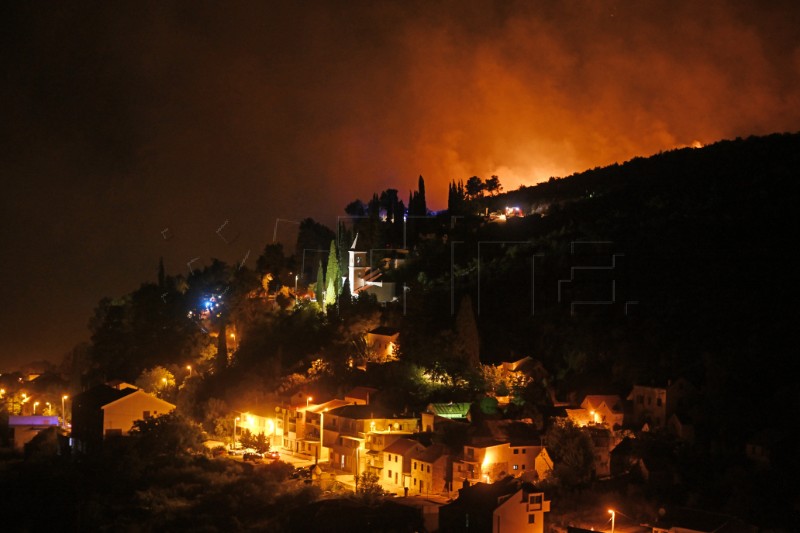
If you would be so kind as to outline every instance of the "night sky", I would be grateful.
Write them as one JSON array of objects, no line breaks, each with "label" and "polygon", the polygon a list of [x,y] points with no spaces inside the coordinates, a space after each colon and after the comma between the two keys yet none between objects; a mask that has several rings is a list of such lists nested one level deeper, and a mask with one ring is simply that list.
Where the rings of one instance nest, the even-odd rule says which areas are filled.
[{"label": "night sky", "polygon": [[[404,201],[420,173],[425,177],[429,208],[444,208],[449,180],[497,174],[506,189],[678,147],[734,137],[800,130],[800,2],[619,1],[403,1],[391,2],[4,2],[0,10],[2,28],[0,101],[2,194],[0,342],[0,372],[34,359],[57,361],[79,341],[88,339],[87,323],[99,298],[126,294],[145,281],[155,281],[159,256],[163,255],[168,273],[188,273],[187,262],[208,263],[211,257],[253,265],[263,246],[272,239],[277,219],[298,220],[310,216],[333,227],[347,202],[389,188],[398,188]],[[279,222],[277,237],[288,245],[295,240],[296,224]]]}]

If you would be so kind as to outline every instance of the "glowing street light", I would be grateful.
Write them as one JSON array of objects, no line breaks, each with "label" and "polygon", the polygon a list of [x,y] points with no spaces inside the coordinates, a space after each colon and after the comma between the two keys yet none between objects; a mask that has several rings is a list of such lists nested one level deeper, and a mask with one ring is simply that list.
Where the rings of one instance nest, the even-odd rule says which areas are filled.
[{"label": "glowing street light", "polygon": [[237,423],[240,419],[239,417],[235,417],[234,421],[233,438],[233,448],[235,451],[236,447],[236,431]]},{"label": "glowing street light", "polygon": [[233,351],[236,352],[238,347],[236,341],[236,337],[235,333],[230,333],[230,336],[233,341],[234,345]]},{"label": "glowing street light", "polygon": [[191,365],[187,365],[186,368],[187,369],[189,374],[188,377],[191,377],[192,373],[192,367]]},{"label": "glowing street light", "polygon": [[295,300],[297,303],[298,297],[297,292],[297,288],[299,276],[297,275],[295,275],[295,285],[294,290]]},{"label": "glowing street light", "polygon": [[614,533],[615,529],[615,514],[616,514],[614,510],[609,509],[608,512],[609,513],[611,514],[611,533]]},{"label": "glowing street light", "polygon": [[314,399],[310,396],[308,396],[307,399],[307,409],[308,409],[310,401]]},{"label": "glowing street light", "polygon": [[35,416],[36,412],[36,410],[37,406],[41,403],[39,401],[35,401],[33,405],[33,413]]},{"label": "glowing street light", "polygon": [[64,426],[66,425],[65,408],[65,400],[68,399],[68,395],[62,395],[61,399],[62,409],[62,425]]},{"label": "glowing street light", "polygon": [[46,402],[47,409],[46,410],[46,411],[48,415],[52,414],[52,407],[50,402]]}]

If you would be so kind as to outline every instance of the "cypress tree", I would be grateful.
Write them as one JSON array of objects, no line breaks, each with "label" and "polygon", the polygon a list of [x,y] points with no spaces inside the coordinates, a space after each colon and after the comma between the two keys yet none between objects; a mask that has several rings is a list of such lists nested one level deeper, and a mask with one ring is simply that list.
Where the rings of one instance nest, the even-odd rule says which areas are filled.
[{"label": "cypress tree", "polygon": [[323,265],[320,259],[318,266],[317,275],[317,279],[315,287],[315,296],[317,301],[320,306],[324,306],[323,292],[325,287],[324,280],[324,276]]},{"label": "cypress tree", "polygon": [[329,254],[326,272],[326,294],[325,299],[327,305],[332,297],[334,303],[335,301],[341,286],[340,272],[337,255],[338,256],[335,240],[331,240]]},{"label": "cypress tree", "polygon": [[425,192],[425,187],[424,180],[421,174],[418,181],[418,189],[416,197],[416,206],[419,212],[418,214],[423,216],[427,215],[427,208]]}]

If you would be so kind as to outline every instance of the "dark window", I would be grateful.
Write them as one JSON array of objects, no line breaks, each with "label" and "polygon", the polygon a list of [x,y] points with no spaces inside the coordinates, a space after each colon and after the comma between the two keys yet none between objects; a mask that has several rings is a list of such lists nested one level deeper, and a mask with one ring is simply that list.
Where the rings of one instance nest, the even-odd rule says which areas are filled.
[{"label": "dark window", "polygon": [[526,454],[527,453],[527,449],[523,449],[522,452],[522,454]]},{"label": "dark window", "polygon": [[143,420],[147,420],[152,417],[150,411],[143,411]]},{"label": "dark window", "polygon": [[519,452],[519,450],[518,449],[514,449],[513,452],[513,454],[518,454]]},{"label": "dark window", "polygon": [[657,402],[657,406],[661,407],[662,405],[662,399],[660,398],[658,398],[656,404]]},{"label": "dark window", "polygon": [[528,517],[528,523],[530,524],[534,524],[535,522],[535,514],[529,514]]}]

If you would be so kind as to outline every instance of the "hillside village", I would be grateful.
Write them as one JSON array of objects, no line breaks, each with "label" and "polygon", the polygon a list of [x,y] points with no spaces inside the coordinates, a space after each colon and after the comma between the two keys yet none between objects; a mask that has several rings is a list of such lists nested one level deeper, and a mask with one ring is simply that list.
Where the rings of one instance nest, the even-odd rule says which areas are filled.
[{"label": "hillside village", "polygon": [[[404,205],[393,188],[346,206],[349,222],[333,230],[306,218],[292,254],[285,254],[281,243],[268,244],[253,269],[217,261],[188,275],[168,275],[161,261],[157,280],[124,297],[102,299],[91,322],[92,342],[74,349],[58,368],[0,374],[7,455],[42,461],[48,449],[61,459],[114,461],[109,449],[137,455],[142,464],[187,455],[276,480],[269,490],[291,502],[268,523],[271,530],[308,531],[310,519],[338,525],[371,523],[374,531],[650,531],[654,533],[779,530],[799,511],[797,493],[784,484],[796,467],[787,430],[779,415],[757,416],[793,390],[781,370],[787,314],[763,276],[777,272],[766,259],[787,230],[778,226],[789,199],[754,206],[742,216],[743,194],[770,195],[798,170],[799,136],[787,135],[724,142],[701,149],[685,149],[504,193],[497,177],[451,183],[448,210],[435,213],[426,206],[423,177]],[[728,265],[727,235],[735,231],[751,236],[763,262]],[[177,500],[194,498],[165,490],[159,501],[183,518]],[[748,323],[755,314],[771,322],[767,333]],[[721,169],[687,185],[710,161]],[[746,182],[752,167],[760,168],[761,182]],[[393,519],[396,529],[375,525]],[[758,359],[764,372],[749,371]],[[715,256],[704,245],[716,242]]]}]

